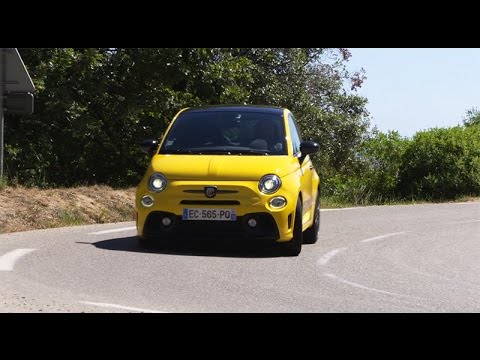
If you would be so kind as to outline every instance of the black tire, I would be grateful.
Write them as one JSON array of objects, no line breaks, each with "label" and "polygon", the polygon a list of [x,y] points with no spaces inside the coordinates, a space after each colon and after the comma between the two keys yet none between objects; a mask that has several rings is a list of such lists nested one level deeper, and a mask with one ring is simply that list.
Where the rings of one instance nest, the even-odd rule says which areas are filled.
[{"label": "black tire", "polygon": [[306,230],[305,231],[303,235],[303,243],[306,244],[312,244],[316,243],[318,239],[318,235],[320,227],[320,191],[318,191],[316,200],[315,204],[314,221],[311,227]]},{"label": "black tire", "polygon": [[294,219],[293,236],[292,240],[285,242],[279,243],[282,255],[289,256],[298,256],[301,252],[303,240],[302,223],[302,202],[300,198],[297,201]]}]

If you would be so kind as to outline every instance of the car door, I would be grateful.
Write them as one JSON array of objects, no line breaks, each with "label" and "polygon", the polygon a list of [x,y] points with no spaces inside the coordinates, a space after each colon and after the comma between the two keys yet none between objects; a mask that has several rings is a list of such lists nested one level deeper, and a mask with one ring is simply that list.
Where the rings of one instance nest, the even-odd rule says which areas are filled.
[{"label": "car door", "polygon": [[288,117],[288,121],[290,132],[293,149],[293,153],[299,160],[301,179],[301,191],[303,199],[303,223],[304,225],[309,222],[313,215],[312,207],[313,195],[313,186],[312,179],[313,163],[308,155],[302,159],[300,150],[301,136],[292,113],[289,113]]}]

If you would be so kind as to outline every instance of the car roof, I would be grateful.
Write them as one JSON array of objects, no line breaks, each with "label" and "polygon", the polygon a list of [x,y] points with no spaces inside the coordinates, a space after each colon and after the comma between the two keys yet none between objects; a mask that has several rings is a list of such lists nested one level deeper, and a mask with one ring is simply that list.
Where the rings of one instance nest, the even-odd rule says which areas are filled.
[{"label": "car roof", "polygon": [[233,111],[252,112],[257,112],[274,114],[281,115],[283,114],[284,108],[272,106],[254,105],[212,105],[208,106],[205,106],[189,108],[183,112],[185,113],[188,112],[229,112]]}]

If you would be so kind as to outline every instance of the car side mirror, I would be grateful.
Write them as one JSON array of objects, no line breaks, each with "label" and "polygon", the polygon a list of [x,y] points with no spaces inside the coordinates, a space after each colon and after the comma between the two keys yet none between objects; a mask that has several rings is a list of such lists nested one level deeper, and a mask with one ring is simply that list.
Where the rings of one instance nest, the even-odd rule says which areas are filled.
[{"label": "car side mirror", "polygon": [[302,141],[300,145],[300,149],[302,154],[302,157],[305,157],[306,155],[313,154],[319,151],[320,146],[319,145],[319,144],[313,141]]},{"label": "car side mirror", "polygon": [[317,143],[313,141],[309,140],[307,141],[302,141],[300,144],[301,156],[298,158],[301,165],[305,159],[307,155],[310,155],[315,153],[318,152],[320,145]]},{"label": "car side mirror", "polygon": [[141,151],[149,155],[150,157],[153,156],[156,151],[158,147],[158,140],[148,139],[143,141],[140,147]]}]

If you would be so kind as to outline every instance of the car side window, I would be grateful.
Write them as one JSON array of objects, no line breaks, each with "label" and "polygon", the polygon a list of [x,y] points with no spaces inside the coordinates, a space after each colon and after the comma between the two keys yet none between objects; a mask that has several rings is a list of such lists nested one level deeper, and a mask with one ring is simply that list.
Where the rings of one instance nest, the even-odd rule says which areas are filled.
[{"label": "car side window", "polygon": [[288,120],[291,138],[293,148],[293,152],[294,156],[296,156],[301,152],[300,148],[301,138],[294,118],[292,114],[288,114]]}]

